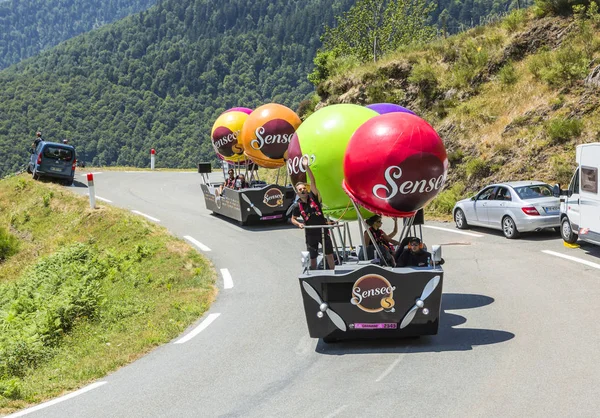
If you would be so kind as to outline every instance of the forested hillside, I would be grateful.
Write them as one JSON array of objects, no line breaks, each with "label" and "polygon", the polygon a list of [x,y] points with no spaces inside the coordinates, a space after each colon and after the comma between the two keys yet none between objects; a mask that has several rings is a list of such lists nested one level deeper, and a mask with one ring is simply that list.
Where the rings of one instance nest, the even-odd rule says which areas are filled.
[{"label": "forested hillside", "polygon": [[[190,167],[201,161],[215,158],[208,139],[212,123],[221,111],[234,106],[254,107],[269,102],[281,103],[294,109],[315,90],[308,80],[324,26],[335,26],[335,18],[354,5],[354,0],[266,1],[247,2],[232,0],[217,3],[206,0],[165,0],[148,10],[65,42],[55,48],[0,72],[0,175],[18,170],[28,158],[26,150],[36,130],[41,130],[46,139],[59,141],[66,137],[76,146],[79,158],[96,165],[148,165],[150,148],[157,148],[157,167]],[[482,10],[497,7],[497,1],[481,0]],[[446,8],[442,0],[439,5],[442,11]]]},{"label": "forested hillside", "polygon": [[155,0],[33,0],[29,1],[15,0],[0,0],[0,70],[52,47],[65,40],[146,9],[157,2]]},{"label": "forested hillside", "polygon": [[217,3],[207,0],[168,0],[146,11],[66,42],[52,50],[0,72],[0,171],[3,175],[20,167],[27,156],[25,152],[36,130],[41,130],[48,140],[60,140],[66,136],[76,147],[80,158],[97,165],[148,165],[150,147],[157,148],[157,166],[194,166],[199,160],[214,157],[208,139],[213,121],[220,112],[231,106],[255,107],[271,100],[293,107],[314,90],[306,77],[312,65],[312,60],[320,43],[319,37],[324,23],[333,24],[334,16],[350,6],[351,0],[274,1],[264,0],[252,2],[233,0]]}]

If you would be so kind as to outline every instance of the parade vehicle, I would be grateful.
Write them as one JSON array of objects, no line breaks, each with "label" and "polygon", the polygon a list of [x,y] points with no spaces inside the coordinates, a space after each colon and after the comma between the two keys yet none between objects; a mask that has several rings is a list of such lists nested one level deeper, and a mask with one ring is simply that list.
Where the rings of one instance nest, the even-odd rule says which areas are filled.
[{"label": "parade vehicle", "polygon": [[377,241],[364,219],[374,214],[403,219],[403,226],[394,260],[404,251],[413,251],[405,245],[415,237],[420,238],[422,251],[428,250],[422,241],[423,207],[434,198],[443,186],[447,175],[448,160],[442,141],[430,125],[414,114],[396,109],[382,112],[357,105],[341,104],[321,108],[305,120],[290,143],[289,159],[300,158],[302,173],[294,173],[290,164],[288,169],[293,181],[308,181],[302,175],[308,173],[310,185],[318,189],[324,214],[331,220],[327,226],[307,226],[303,228],[320,228],[325,249],[325,234],[330,234],[334,249],[335,266],[326,266],[321,250],[319,268],[311,271],[309,251],[303,251],[301,257],[302,267],[299,282],[309,334],[313,338],[322,338],[325,343],[343,340],[411,337],[437,334],[439,327],[444,275],[441,245],[432,245],[429,250],[430,258],[423,266],[394,267],[395,262],[388,261],[378,245],[374,245],[375,257],[368,259],[368,252],[353,244],[349,222],[358,221],[361,244],[365,247],[363,228],[373,244]]},{"label": "parade vehicle", "polygon": [[241,188],[241,183],[237,182],[239,188],[233,188],[223,187],[224,182],[211,182],[210,177],[212,170],[211,163],[200,163],[198,170],[202,175],[201,189],[204,196],[206,208],[216,214],[221,215],[236,221],[243,225],[262,223],[268,221],[287,221],[290,209],[295,197],[295,193],[291,185],[286,186],[275,184],[269,184],[259,179],[253,165],[249,165],[249,169],[243,170],[237,169],[238,176],[241,171],[247,172],[249,180],[247,188]]},{"label": "parade vehicle", "polygon": [[577,167],[567,190],[561,190],[560,185],[556,184],[553,190],[553,195],[560,198],[560,208],[561,236],[566,243],[573,244],[579,239],[600,246],[600,194],[598,188],[598,173],[600,169],[600,143],[590,143],[576,146],[576,157]]},{"label": "parade vehicle", "polygon": [[[211,167],[209,163],[201,163],[198,170],[203,176],[202,189],[207,209],[237,221],[243,225],[268,221],[287,221],[295,195],[294,189],[287,181],[287,176],[279,185],[280,168],[284,166],[289,142],[295,131],[301,123],[300,119],[290,108],[274,103],[270,103],[261,106],[254,110],[240,107],[230,109],[221,114],[214,123],[211,135],[212,145],[218,157],[226,163],[228,168],[234,170],[234,177],[229,184],[226,173],[223,183],[210,181]],[[277,177],[274,183],[268,184],[258,178],[258,167],[269,169],[277,169]]]},{"label": "parade vehicle", "polygon": [[[386,265],[381,254],[370,260],[359,258],[360,249],[355,250],[351,244],[343,239],[342,230],[350,238],[348,222],[326,226],[323,230],[337,231],[333,236],[340,235],[334,239],[334,250],[339,264],[333,269],[326,269],[321,255],[318,270],[309,270],[309,252],[302,252],[302,272],[299,277],[309,335],[313,338],[322,338],[325,343],[343,340],[373,338],[398,338],[437,334],[440,320],[443,280],[444,273],[441,246],[432,246],[430,265],[423,267],[393,267]],[[409,251],[402,244],[417,235],[415,225],[410,226],[410,219],[402,233],[401,245],[404,251]]]}]

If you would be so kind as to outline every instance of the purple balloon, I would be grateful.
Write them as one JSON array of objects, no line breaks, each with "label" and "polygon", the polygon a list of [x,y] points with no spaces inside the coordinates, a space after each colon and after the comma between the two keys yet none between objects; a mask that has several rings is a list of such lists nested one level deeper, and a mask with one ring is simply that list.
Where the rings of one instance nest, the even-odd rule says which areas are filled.
[{"label": "purple balloon", "polygon": [[380,114],[384,114],[396,112],[400,112],[409,113],[418,116],[414,112],[408,109],[396,104],[388,103],[376,103],[378,104],[373,104],[366,106],[366,107],[375,111]]},{"label": "purple balloon", "polygon": [[222,113],[232,112],[233,111],[238,111],[243,112],[247,114],[251,114],[252,113],[252,109],[247,108],[243,107],[236,107],[229,109]]}]

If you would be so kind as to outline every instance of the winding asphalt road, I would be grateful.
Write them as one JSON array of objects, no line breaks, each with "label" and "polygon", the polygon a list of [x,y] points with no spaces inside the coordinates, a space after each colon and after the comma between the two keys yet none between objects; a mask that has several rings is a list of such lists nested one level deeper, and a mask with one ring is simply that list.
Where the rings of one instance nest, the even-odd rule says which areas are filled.
[{"label": "winding asphalt road", "polygon": [[[460,235],[452,224],[428,222],[423,234],[428,245],[443,244],[445,278],[440,330],[437,336],[395,341],[370,341],[329,344],[309,338],[297,276],[300,271],[300,253],[304,248],[303,231],[288,225],[242,228],[205,210],[198,173],[164,172],[103,172],[95,175],[96,194],[114,205],[147,214],[178,236],[195,238],[218,270],[228,269],[221,277],[219,297],[205,316],[176,340],[108,376],[85,392],[35,411],[27,410],[20,414],[35,417],[355,417],[372,416],[503,417],[599,416],[600,399],[597,395],[600,371],[597,355],[600,344],[600,327],[596,312],[600,291],[600,249],[590,246],[574,249],[565,248],[558,234],[549,232],[525,235],[517,241],[507,241],[500,233],[479,228]],[[72,190],[87,195],[84,177]],[[388,221],[383,230],[392,230]]]}]

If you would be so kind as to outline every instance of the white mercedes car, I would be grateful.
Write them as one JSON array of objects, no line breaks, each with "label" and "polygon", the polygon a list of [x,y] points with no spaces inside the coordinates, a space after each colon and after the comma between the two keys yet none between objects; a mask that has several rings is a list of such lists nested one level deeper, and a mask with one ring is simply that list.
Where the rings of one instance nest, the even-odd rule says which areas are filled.
[{"label": "white mercedes car", "polygon": [[520,232],[537,231],[547,228],[555,228],[559,232],[560,222],[560,200],[553,196],[551,187],[547,183],[532,181],[521,181],[493,184],[485,187],[474,196],[457,202],[453,209],[453,216],[457,228],[464,229],[471,225],[502,230],[506,238],[512,239],[518,237]]}]

